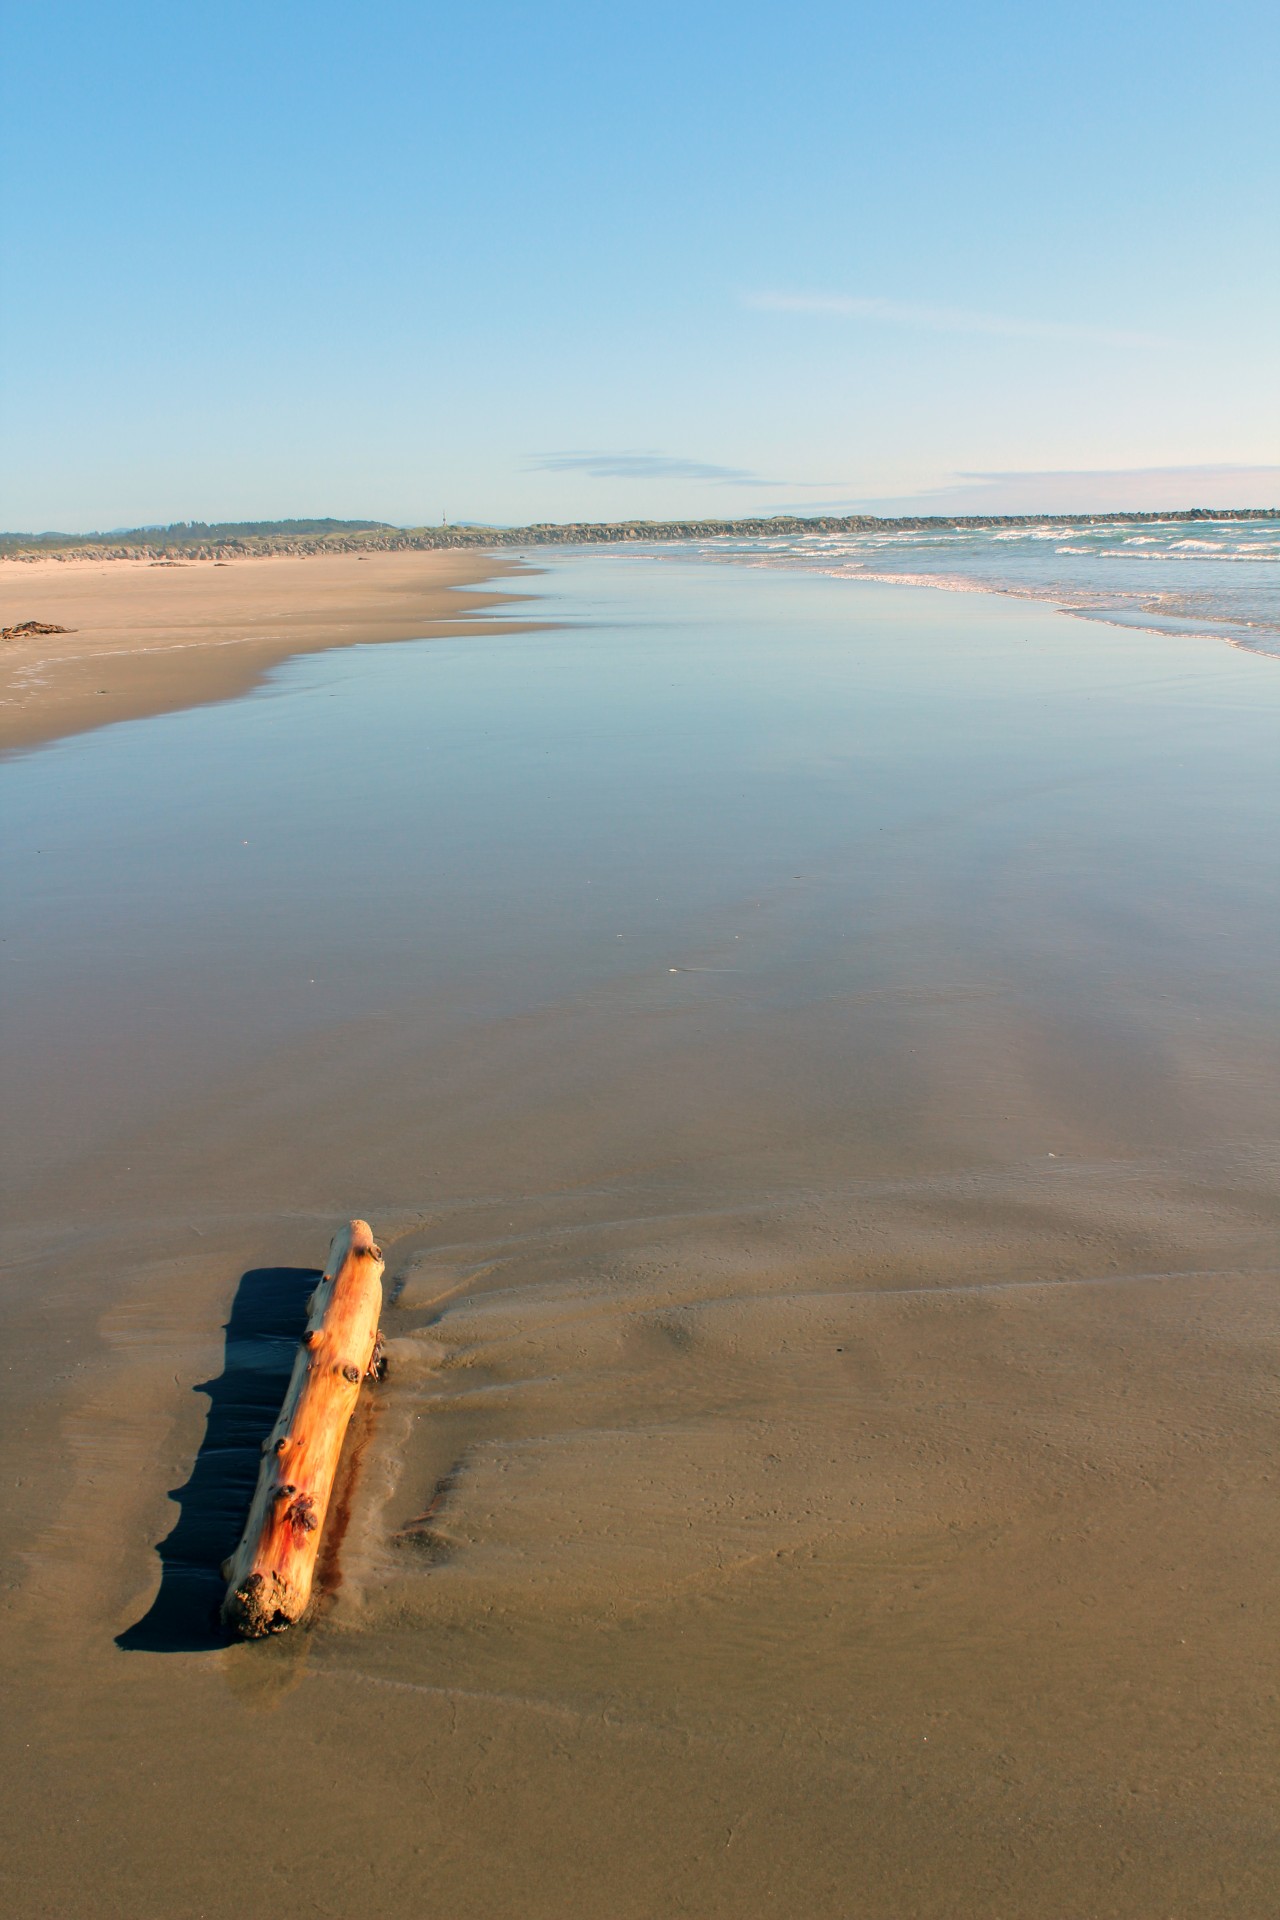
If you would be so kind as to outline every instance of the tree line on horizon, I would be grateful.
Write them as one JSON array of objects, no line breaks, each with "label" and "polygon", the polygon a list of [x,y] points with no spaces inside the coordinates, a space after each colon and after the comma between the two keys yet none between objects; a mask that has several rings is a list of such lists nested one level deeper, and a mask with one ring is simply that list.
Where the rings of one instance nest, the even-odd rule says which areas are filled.
[{"label": "tree line on horizon", "polygon": [[0,557],[81,551],[123,557],[162,553],[199,557],[218,552],[239,553],[428,549],[462,546],[614,543],[623,541],[868,530],[878,528],[909,530],[1004,527],[1052,523],[1075,526],[1280,519],[1280,508],[1236,509],[1189,508],[1176,511],[1142,511],[1060,514],[877,516],[868,514],[662,521],[547,522],[515,527],[469,522],[412,528],[379,521],[324,518],[211,523],[191,521],[90,533],[0,533]]}]

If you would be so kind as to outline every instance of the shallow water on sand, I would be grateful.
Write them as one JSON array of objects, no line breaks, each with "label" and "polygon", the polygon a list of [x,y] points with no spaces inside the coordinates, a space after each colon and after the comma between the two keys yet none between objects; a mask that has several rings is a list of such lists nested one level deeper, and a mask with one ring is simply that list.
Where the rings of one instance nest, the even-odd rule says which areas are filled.
[{"label": "shallow water on sand", "polygon": [[[1280,679],[1274,663],[1208,641],[1106,629],[1001,599],[597,556],[553,561],[539,583],[557,631],[372,648],[295,661],[254,697],[68,741],[3,766],[8,1229],[5,1550],[14,1913],[244,1914],[247,1882],[278,1912],[644,1915],[1271,1914],[1280,1882],[1269,1778],[1276,1731],[1277,974]],[[209,1620],[310,1278],[336,1221],[363,1211],[387,1247],[392,1373],[358,1418],[316,1624],[271,1646],[221,1648]]]}]

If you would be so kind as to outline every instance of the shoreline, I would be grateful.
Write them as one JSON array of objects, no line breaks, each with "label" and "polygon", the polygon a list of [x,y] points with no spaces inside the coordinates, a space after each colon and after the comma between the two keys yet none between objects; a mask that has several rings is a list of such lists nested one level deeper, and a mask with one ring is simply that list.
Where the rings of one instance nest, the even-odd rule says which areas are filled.
[{"label": "shoreline", "polygon": [[[1217,641],[1244,652],[1272,661],[1280,657],[1280,646],[1262,645],[1262,636],[1275,630],[1265,627],[1254,633],[1228,621],[1186,617],[1181,625],[1173,624],[1174,616],[1167,616],[1163,624],[1145,608],[1140,617],[1125,618],[1115,607],[1072,605],[1061,592],[1035,590],[1019,584],[971,579],[959,576],[878,572],[842,572],[825,567],[795,569],[853,585],[869,584],[931,589],[949,593],[1007,598],[1043,607],[1064,616],[1110,626],[1124,632],[1146,633],[1166,638],[1201,638]],[[759,565],[763,571],[771,570],[765,564],[735,559],[728,563]]]},{"label": "shoreline", "polygon": [[[0,553],[0,756],[119,722],[176,711],[246,694],[286,659],[334,647],[485,632],[525,631],[542,623],[484,618],[524,596],[475,589],[538,569],[532,554],[513,550],[548,545],[589,554],[607,543],[628,553],[756,526],[755,523],[627,523],[504,529],[387,529],[191,546],[169,541],[149,548],[79,545]],[[917,587],[1027,601],[1094,624],[1172,637],[1191,634],[1269,659],[1278,657],[1270,629],[1202,616],[1176,622],[1144,608],[1142,618],[1105,605],[1072,604],[1060,591],[1040,591],[1019,583],[939,574],[832,570],[816,557],[797,571],[858,583]],[[1274,511],[1194,511],[1160,514],[967,517],[948,520],[950,526],[1029,525],[1049,516],[1064,525],[1277,517]],[[758,557],[703,549],[695,558],[772,569]],[[794,523],[808,529],[873,524],[863,515],[837,522]],[[878,525],[927,528],[944,522],[899,520]],[[11,632],[29,622],[49,626],[45,633]]]},{"label": "shoreline", "polygon": [[109,725],[234,698],[251,690],[285,659],[332,648],[395,641],[529,630],[539,623],[490,617],[525,598],[495,586],[530,571],[521,560],[477,551],[398,552],[253,555],[175,563],[133,558],[45,558],[0,566],[0,626],[12,627],[33,621],[62,631],[12,635],[0,650],[0,754],[26,749]]}]

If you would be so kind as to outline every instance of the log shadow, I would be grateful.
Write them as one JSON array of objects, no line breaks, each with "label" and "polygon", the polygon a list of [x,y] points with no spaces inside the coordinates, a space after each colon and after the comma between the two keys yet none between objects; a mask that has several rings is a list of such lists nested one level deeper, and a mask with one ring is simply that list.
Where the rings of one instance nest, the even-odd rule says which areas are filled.
[{"label": "log shadow", "polygon": [[239,1540],[258,1477],[262,1445],[279,1412],[307,1317],[307,1301],[323,1274],[316,1269],[270,1268],[249,1270],[242,1275],[226,1327],[223,1374],[192,1389],[209,1397],[206,1430],[186,1484],[168,1495],[180,1506],[180,1517],[157,1549],[162,1568],[160,1588],[145,1615],[115,1638],[121,1649],[157,1652],[199,1652],[221,1647],[228,1642],[217,1615],[226,1587],[219,1568]]}]

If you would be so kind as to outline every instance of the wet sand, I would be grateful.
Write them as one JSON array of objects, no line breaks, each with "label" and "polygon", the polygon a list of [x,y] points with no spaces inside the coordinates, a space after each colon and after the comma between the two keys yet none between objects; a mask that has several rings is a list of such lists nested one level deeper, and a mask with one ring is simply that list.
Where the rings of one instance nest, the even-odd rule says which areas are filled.
[{"label": "wet sand", "polygon": [[263,556],[231,561],[64,560],[0,561],[0,625],[9,629],[31,621],[68,629],[58,634],[13,636],[0,643],[0,749],[32,745],[117,722],[233,697],[255,686],[272,667],[294,654],[352,645],[465,632],[476,615],[512,598],[473,589],[521,570],[518,563],[477,553],[404,553]]},{"label": "wet sand", "polygon": [[[998,601],[598,562],[551,563],[543,608],[561,629],[294,661],[252,700],[94,735],[8,766],[9,1005],[3,1544],[7,1910],[24,1915],[440,1914],[641,1917],[1270,1916],[1280,1888],[1273,1782],[1277,1727],[1277,1093],[1275,672],[1229,649],[1105,631]],[[262,1646],[221,1647],[209,1619],[312,1275],[336,1220],[367,1208],[388,1252],[392,1373],[354,1430],[326,1594],[312,1629]],[[363,780],[333,796],[321,773],[353,724],[380,746]]]}]

